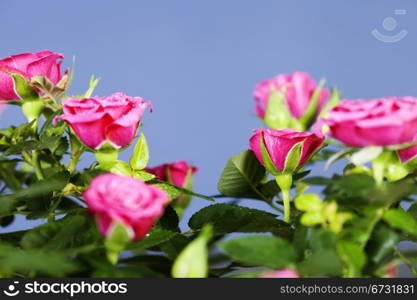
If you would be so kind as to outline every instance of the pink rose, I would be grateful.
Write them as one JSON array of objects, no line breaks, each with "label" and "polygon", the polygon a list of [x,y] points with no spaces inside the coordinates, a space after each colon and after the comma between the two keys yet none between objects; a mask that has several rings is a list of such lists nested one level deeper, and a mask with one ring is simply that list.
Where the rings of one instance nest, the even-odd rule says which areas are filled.
[{"label": "pink rose", "polygon": [[417,146],[411,146],[413,147],[404,148],[406,149],[397,150],[398,157],[399,157],[401,162],[403,163],[407,163],[417,157]]},{"label": "pink rose", "polygon": [[120,222],[130,229],[134,233],[133,240],[138,240],[143,238],[150,230],[157,218],[163,214],[164,208],[164,203],[168,198],[167,194],[160,189],[154,186],[146,184],[134,178],[108,173],[97,176],[93,179],[83,196],[87,203],[89,211],[97,217],[98,225],[100,232],[106,236],[109,232],[112,226],[113,222]]},{"label": "pink rose", "polygon": [[[286,102],[290,112],[294,118],[298,119],[302,117],[308,108],[312,96],[317,86],[316,82],[306,73],[302,72],[296,72],[292,74],[281,74],[271,79],[260,82],[256,87],[253,95],[256,102],[255,109],[258,117],[264,119],[271,92],[275,89],[279,91],[285,91]],[[318,110],[319,112],[329,96],[329,91],[326,89],[321,89],[318,105]]]},{"label": "pink rose", "polygon": [[63,108],[64,114],[55,118],[54,125],[57,119],[61,119],[68,123],[82,142],[87,146],[96,150],[100,148],[106,141],[117,149],[129,145],[135,136],[142,115],[146,107],[150,106],[150,102],[145,101],[139,97],[129,97],[122,93],[116,93],[106,97],[98,97],[88,98],[80,100],[76,99],[69,99],[64,103]]},{"label": "pink rose", "polygon": [[310,158],[322,144],[324,140],[323,135],[321,137],[309,132],[301,132],[290,129],[279,130],[267,129],[254,129],[255,135],[252,136],[250,140],[250,147],[261,164],[265,165],[261,150],[261,141],[263,142],[270,158],[275,167],[279,172],[283,172],[286,168],[287,157],[295,145],[301,143],[301,152],[297,166],[297,168],[301,167],[306,162],[310,159]]},{"label": "pink rose", "polygon": [[183,187],[187,186],[186,185],[187,174],[191,171],[192,176],[198,169],[195,167],[190,165],[185,161],[180,161],[172,163],[164,164],[157,166],[153,168],[147,168],[146,171],[155,175],[157,179],[170,182],[178,186]]},{"label": "pink rose", "polygon": [[26,78],[29,82],[33,76],[42,75],[50,79],[55,85],[62,79],[61,68],[61,64],[64,57],[62,54],[53,53],[52,51],[46,50],[35,53],[27,53],[10,56],[10,57],[0,60],[0,100],[18,100],[19,98],[14,89],[14,85],[12,77],[6,73],[10,72],[19,74]]},{"label": "pink rose", "polygon": [[262,274],[262,278],[299,278],[299,276],[297,272],[291,269],[282,269],[271,273],[267,273],[263,275]]},{"label": "pink rose", "polygon": [[339,105],[330,110],[325,118],[320,119],[314,127],[316,131],[321,131],[324,126],[324,131],[328,130],[327,134],[337,139],[348,146],[354,147],[379,146],[399,145],[413,142],[417,140],[417,98],[407,97],[393,97],[379,99],[350,101],[346,100],[341,101]]}]

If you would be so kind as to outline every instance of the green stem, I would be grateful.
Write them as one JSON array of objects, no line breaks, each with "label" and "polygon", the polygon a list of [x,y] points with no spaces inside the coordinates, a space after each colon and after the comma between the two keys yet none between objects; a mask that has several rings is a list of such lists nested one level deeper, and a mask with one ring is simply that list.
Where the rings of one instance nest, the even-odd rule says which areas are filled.
[{"label": "green stem", "polygon": [[394,251],[400,259],[409,269],[412,274],[416,277],[417,277],[417,271],[415,267],[414,267],[412,262],[406,257],[405,257],[397,247],[394,247]]},{"label": "green stem", "polygon": [[36,176],[38,180],[43,180],[44,178],[43,172],[41,166],[39,158],[39,154],[37,150],[33,150],[32,155],[32,165],[35,171]]},{"label": "green stem", "polygon": [[290,223],[291,217],[291,205],[290,203],[291,199],[290,192],[292,184],[292,174],[290,173],[284,173],[277,175],[275,178],[277,183],[281,190],[282,194],[283,201],[284,207],[284,220],[285,222]]},{"label": "green stem", "polygon": [[72,174],[75,171],[80,157],[85,150],[85,148],[80,142],[77,137],[70,133],[71,158],[71,159],[67,167],[68,171]]},{"label": "green stem", "polygon": [[68,170],[71,174],[74,173],[75,170],[78,163],[80,157],[83,151],[79,150],[74,153],[72,153],[70,162],[68,164],[67,168]]}]

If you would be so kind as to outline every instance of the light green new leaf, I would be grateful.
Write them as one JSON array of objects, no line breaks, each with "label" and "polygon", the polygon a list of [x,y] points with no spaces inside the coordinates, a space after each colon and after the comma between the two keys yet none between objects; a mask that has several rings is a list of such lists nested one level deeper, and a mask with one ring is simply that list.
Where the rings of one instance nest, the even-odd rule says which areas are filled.
[{"label": "light green new leaf", "polygon": [[84,95],[85,98],[87,98],[91,97],[94,91],[100,80],[100,78],[95,78],[93,74],[90,79],[89,86],[89,88]]},{"label": "light green new leaf", "polygon": [[304,211],[319,211],[323,209],[323,203],[318,195],[309,193],[311,194],[303,194],[299,196],[298,196],[294,199],[296,208],[299,210]]},{"label": "light green new leaf", "polygon": [[208,273],[208,252],[207,245],[210,240],[212,236],[212,229],[210,225],[206,225],[202,230],[198,237],[187,245],[185,249],[181,252],[173,264],[172,273],[173,278],[203,278],[207,277]]},{"label": "light green new leaf", "polygon": [[136,144],[132,155],[130,159],[130,165],[132,169],[136,170],[140,170],[144,169],[147,165],[149,161],[149,153],[148,144],[146,139],[143,133],[141,132],[138,140]]}]

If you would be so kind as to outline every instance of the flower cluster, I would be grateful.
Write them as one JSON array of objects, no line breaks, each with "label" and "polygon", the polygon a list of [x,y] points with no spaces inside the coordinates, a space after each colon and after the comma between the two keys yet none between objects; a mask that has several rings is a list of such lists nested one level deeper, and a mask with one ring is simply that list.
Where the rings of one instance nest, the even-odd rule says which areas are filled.
[{"label": "flower cluster", "polygon": [[[209,196],[196,193],[192,186],[197,167],[183,160],[149,166],[150,154],[148,142],[141,127],[146,109],[151,109],[151,102],[119,92],[103,97],[93,95],[98,80],[92,77],[86,93],[67,96],[72,70],[61,71],[63,55],[46,50],[40,52],[15,55],[0,60],[0,106],[17,105],[27,119],[27,123],[0,130],[0,226],[9,226],[17,215],[41,221],[34,229],[0,234],[0,275],[14,277],[34,276],[109,277],[113,276],[162,277],[246,277],[269,278],[328,277],[395,277],[399,264],[404,264],[415,274],[416,253],[396,248],[401,241],[417,241],[417,210],[415,180],[417,165],[417,97],[392,97],[364,100],[341,100],[337,88],[327,89],[322,79],[317,83],[306,73],[281,74],[257,84],[254,93],[256,114],[266,126],[248,133],[249,148],[231,157],[226,163],[217,185],[218,191]],[[210,202],[186,220],[191,197]],[[330,165],[342,158],[349,162],[331,177],[325,175]],[[240,205],[240,200],[257,201],[257,207],[268,207],[268,211]],[[119,159],[118,154],[133,145],[128,162]],[[323,162],[324,172],[311,172],[312,164]],[[93,162],[79,164],[85,152],[90,152]],[[311,185],[321,185],[321,193],[307,192]],[[188,227],[184,232],[183,221],[187,221]],[[218,265],[219,251],[222,262]],[[33,256],[37,263],[30,263]]]}]

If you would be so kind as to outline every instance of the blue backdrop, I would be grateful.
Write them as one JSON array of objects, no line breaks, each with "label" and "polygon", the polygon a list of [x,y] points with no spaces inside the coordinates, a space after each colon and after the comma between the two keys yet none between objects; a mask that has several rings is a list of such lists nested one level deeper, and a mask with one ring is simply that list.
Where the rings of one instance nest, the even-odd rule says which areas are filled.
[{"label": "blue backdrop", "polygon": [[[344,97],[349,99],[401,95],[417,95],[417,72],[415,56],[417,52],[416,1],[334,1],[330,0],[256,1],[229,0],[133,1],[48,1],[44,0],[28,1],[0,0],[1,57],[23,52],[51,49],[66,55],[65,66],[71,66],[72,57],[76,56],[76,71],[71,93],[80,93],[87,89],[89,77],[93,74],[102,79],[95,93],[102,96],[121,91],[133,96],[141,96],[153,102],[154,114],[145,113],[143,130],[149,141],[151,152],[151,165],[184,159],[199,167],[195,180],[195,191],[207,194],[215,194],[217,180],[228,158],[232,155],[246,149],[253,129],[263,125],[256,119],[253,109],[252,91],[257,82],[280,73],[288,73],[298,70],[308,71],[314,78],[326,77],[329,85],[336,85],[341,89]],[[11,107],[1,115],[0,127],[25,121],[18,109]],[[195,198],[187,216],[206,203]],[[6,230],[23,228],[28,223],[18,222]],[[131,154],[127,151],[120,156],[126,160]],[[384,41],[399,37],[399,41],[392,43]],[[370,33],[378,29],[378,39]],[[87,164],[88,157],[81,162]],[[315,172],[323,172],[320,167]]]}]

